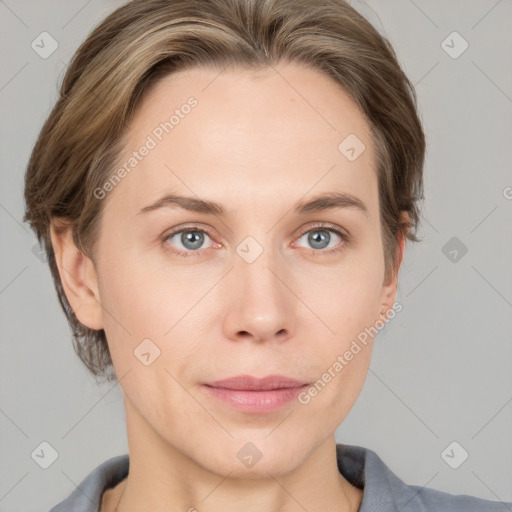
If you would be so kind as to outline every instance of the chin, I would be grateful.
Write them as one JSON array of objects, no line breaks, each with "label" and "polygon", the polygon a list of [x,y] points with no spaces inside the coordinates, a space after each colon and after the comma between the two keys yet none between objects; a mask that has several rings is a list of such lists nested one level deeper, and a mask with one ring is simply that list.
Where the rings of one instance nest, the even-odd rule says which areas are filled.
[{"label": "chin", "polygon": [[235,440],[230,441],[230,447],[223,448],[217,453],[210,453],[201,460],[202,465],[211,471],[225,476],[229,474],[231,478],[268,478],[270,474],[275,477],[282,476],[291,471],[301,464],[303,457],[302,451],[297,449],[301,444],[297,439],[290,448],[281,444],[262,440],[251,442],[247,436],[247,441]]}]

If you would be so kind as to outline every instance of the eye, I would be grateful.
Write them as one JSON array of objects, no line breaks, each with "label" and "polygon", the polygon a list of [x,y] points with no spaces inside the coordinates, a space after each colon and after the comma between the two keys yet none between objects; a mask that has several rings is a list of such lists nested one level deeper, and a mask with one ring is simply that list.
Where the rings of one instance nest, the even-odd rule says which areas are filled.
[{"label": "eye", "polygon": [[[165,250],[182,257],[186,257],[200,255],[205,251],[212,247],[221,247],[220,244],[213,242],[211,247],[204,247],[206,238],[212,239],[206,230],[193,226],[189,226],[163,235],[162,240]],[[348,235],[342,233],[336,225],[328,224],[321,224],[308,229],[299,236],[299,241],[307,235],[306,241],[310,245],[313,256],[335,253],[341,251],[349,240]],[[340,239],[337,243],[335,239]],[[334,240],[334,244],[330,243]]]},{"label": "eye", "polygon": [[[201,254],[201,250],[207,250],[203,246],[205,242],[205,237],[212,239],[205,230],[192,227],[182,229],[164,235],[163,240],[166,250],[184,257],[197,255],[194,253]],[[173,250],[168,248],[167,245],[171,245],[174,247],[178,247],[179,250]],[[168,244],[167,241],[171,241]]]},{"label": "eye", "polygon": [[[335,253],[343,249],[344,245],[348,240],[348,236],[343,234],[335,225],[327,224],[329,225],[319,225],[309,229],[302,234],[300,236],[299,240],[306,237],[306,241],[312,248],[315,253],[321,252],[323,254]],[[336,243],[336,238],[340,239],[341,242]],[[334,234],[334,243],[330,245],[333,240],[332,234]]]}]

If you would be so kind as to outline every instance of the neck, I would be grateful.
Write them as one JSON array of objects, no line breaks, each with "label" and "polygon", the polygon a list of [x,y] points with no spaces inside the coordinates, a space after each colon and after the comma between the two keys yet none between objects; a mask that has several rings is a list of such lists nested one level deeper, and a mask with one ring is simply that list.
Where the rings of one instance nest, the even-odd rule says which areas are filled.
[{"label": "neck", "polygon": [[289,471],[275,471],[255,476],[236,474],[231,468],[205,467],[201,458],[194,458],[164,440],[139,416],[127,406],[127,421],[130,461],[129,476],[104,497],[101,512],[131,512],[137,510],[145,510],[173,512],[199,510],[213,512],[231,510],[234,505],[245,512],[259,512],[263,509],[269,512],[323,512],[327,510],[343,512],[357,512],[364,492],[348,482],[339,472],[336,459],[336,446],[334,437],[327,439],[313,451],[296,467]]}]

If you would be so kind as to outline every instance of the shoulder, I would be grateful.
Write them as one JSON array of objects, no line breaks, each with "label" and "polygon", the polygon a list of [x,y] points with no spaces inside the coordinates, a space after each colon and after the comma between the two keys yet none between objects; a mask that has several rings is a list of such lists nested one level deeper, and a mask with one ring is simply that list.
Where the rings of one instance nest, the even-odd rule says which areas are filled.
[{"label": "shoulder", "polygon": [[430,512],[503,512],[512,511],[512,502],[492,501],[466,495],[457,495],[437,490],[432,488],[406,484],[395,474],[391,470],[375,452],[366,448],[353,445],[337,444],[337,460],[340,473],[353,484],[363,489],[363,497],[359,512]]},{"label": "shoulder", "polygon": [[107,489],[113,487],[127,476],[129,468],[129,458],[128,454],[123,454],[109,459],[93,469],[71,493],[62,501],[53,507],[49,512],[97,512],[100,507],[103,494]]},{"label": "shoulder", "polygon": [[512,502],[510,503],[481,499],[473,496],[460,494],[456,495],[436,490],[437,489],[428,488],[412,485],[407,485],[409,492],[418,497],[419,501],[424,507],[425,511],[440,512],[502,512],[512,511]]}]

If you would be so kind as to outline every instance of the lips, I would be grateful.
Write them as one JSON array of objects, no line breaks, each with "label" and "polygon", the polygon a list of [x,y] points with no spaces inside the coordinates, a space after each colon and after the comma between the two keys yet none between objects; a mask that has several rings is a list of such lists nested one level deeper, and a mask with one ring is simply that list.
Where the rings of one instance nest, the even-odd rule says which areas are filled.
[{"label": "lips", "polygon": [[256,414],[267,414],[277,411],[282,407],[291,402],[309,385],[306,381],[302,381],[281,375],[271,375],[260,379],[246,374],[230,378],[202,384],[200,387],[207,396],[228,405],[231,408],[245,413]]},{"label": "lips", "polygon": [[240,375],[231,378],[205,383],[206,386],[231,390],[250,391],[265,391],[278,389],[297,388],[308,384],[308,382],[295,379],[281,375],[271,375],[261,378],[254,377],[249,375]]}]

